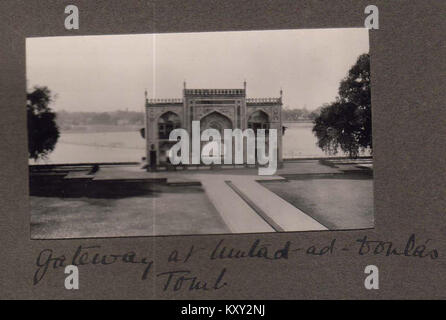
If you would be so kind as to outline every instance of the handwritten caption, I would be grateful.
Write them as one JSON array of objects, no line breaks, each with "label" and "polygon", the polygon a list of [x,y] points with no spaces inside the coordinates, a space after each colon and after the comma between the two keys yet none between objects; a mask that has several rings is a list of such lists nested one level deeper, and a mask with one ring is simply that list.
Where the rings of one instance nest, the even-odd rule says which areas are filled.
[{"label": "handwritten caption", "polygon": [[257,239],[247,244],[240,245],[240,247],[229,245],[228,240],[222,239],[216,241],[214,246],[207,248],[193,245],[184,251],[174,249],[161,258],[169,265],[176,265],[174,270],[160,270],[154,268],[155,260],[132,251],[121,253],[103,253],[104,249],[100,246],[79,246],[69,255],[57,255],[55,251],[47,248],[40,251],[35,261],[36,267],[32,284],[37,285],[42,281],[50,270],[63,269],[66,265],[81,266],[91,265],[96,266],[104,266],[122,263],[128,265],[139,266],[140,280],[144,281],[150,278],[160,279],[162,291],[199,290],[219,290],[229,285],[226,278],[229,271],[226,266],[216,270],[214,279],[202,279],[188,267],[191,261],[220,261],[254,259],[259,259],[271,261],[290,260],[298,256],[326,256],[338,254],[348,251],[360,256],[382,256],[386,257],[397,256],[402,257],[435,260],[439,257],[439,250],[431,246],[431,239],[419,240],[413,233],[404,242],[396,244],[391,241],[372,240],[367,236],[361,237],[349,245],[343,245],[335,238],[323,245],[313,245],[301,246],[291,241],[285,241],[280,245],[274,246],[261,239]]}]

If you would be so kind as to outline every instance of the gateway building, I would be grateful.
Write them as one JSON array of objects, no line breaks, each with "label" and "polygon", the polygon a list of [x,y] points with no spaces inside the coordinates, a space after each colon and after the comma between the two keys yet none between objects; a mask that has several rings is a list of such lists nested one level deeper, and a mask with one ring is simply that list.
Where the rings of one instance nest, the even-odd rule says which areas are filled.
[{"label": "gateway building", "polygon": [[[266,135],[268,139],[268,129],[277,129],[277,156],[278,164],[282,164],[282,136],[283,132],[282,121],[282,90],[279,97],[259,98],[247,98],[246,93],[246,81],[241,89],[188,89],[184,82],[183,97],[178,99],[149,99],[146,92],[145,109],[146,113],[145,130],[147,157],[149,163],[155,162],[159,166],[169,162],[168,157],[169,150],[177,142],[168,140],[171,131],[177,128],[184,128],[192,136],[192,121],[199,121],[201,131],[211,128],[219,131],[222,138],[224,129],[239,129],[244,130],[251,127],[255,133],[257,129],[266,129]],[[246,164],[246,155],[243,160]],[[244,146],[246,153],[246,142]]]}]

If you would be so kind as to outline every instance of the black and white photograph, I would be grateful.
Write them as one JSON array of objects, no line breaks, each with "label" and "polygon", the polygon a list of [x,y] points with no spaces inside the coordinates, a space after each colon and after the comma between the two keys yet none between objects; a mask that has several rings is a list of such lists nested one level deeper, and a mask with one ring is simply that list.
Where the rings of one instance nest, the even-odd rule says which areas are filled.
[{"label": "black and white photograph", "polygon": [[365,28],[337,28],[333,29],[310,29],[118,35],[37,37],[26,38],[26,82],[29,170],[30,239],[57,239],[258,233],[374,229],[372,117],[369,42],[369,30]]},{"label": "black and white photograph", "polygon": [[444,17],[446,2],[431,0],[382,1],[250,0],[243,1],[171,0],[69,0],[1,0],[0,92],[1,118],[0,205],[0,299],[18,300],[113,301],[111,309],[101,304],[97,311],[127,312],[141,306],[146,314],[158,311],[166,318],[244,318],[279,319],[307,306],[314,314],[318,299],[330,308],[317,308],[333,314],[340,301],[446,299],[444,270],[446,243],[445,206],[445,74]]}]

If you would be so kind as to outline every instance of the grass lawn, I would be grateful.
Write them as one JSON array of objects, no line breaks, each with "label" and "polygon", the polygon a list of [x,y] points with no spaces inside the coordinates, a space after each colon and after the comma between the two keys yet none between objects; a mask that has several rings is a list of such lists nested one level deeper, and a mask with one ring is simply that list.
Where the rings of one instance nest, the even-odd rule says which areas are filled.
[{"label": "grass lawn", "polygon": [[68,198],[31,196],[31,239],[71,238],[145,236],[160,235],[210,234],[229,233],[229,230],[214,207],[209,201],[201,187],[192,186],[182,187],[175,186],[171,187],[165,186],[161,191],[148,191],[143,195],[124,197],[76,197]]},{"label": "grass lawn", "polygon": [[320,223],[332,230],[343,229],[361,229],[374,227],[373,200],[373,178],[367,175],[351,173],[353,174],[346,174],[327,176],[316,176],[310,175],[300,178],[296,178],[283,182],[264,182],[263,185],[268,189],[312,217]]}]

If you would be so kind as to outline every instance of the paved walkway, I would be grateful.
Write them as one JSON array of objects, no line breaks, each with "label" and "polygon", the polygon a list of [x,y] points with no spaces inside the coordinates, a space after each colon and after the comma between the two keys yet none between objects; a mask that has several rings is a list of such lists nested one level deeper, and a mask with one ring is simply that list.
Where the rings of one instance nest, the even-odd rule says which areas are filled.
[{"label": "paved walkway", "polygon": [[206,175],[200,175],[198,178],[201,182],[206,194],[217,210],[226,224],[233,233],[252,233],[275,232],[275,229],[271,226],[255,211],[233,190],[229,187],[225,181],[230,177],[226,176]]},{"label": "paved walkway", "polygon": [[257,210],[265,219],[269,219],[270,223],[275,227],[276,231],[299,231],[322,230],[327,230],[327,228],[303,212],[272,192],[267,189],[256,181],[257,177],[253,179],[245,177],[238,176],[232,179],[232,182],[236,188],[240,190],[249,200],[253,202],[258,209]]},{"label": "paved walkway", "polygon": [[[238,175],[206,174],[194,174],[194,179],[200,181],[208,197],[216,208],[227,225],[233,233],[255,233],[283,231],[300,231],[327,230],[327,228],[303,212],[264,187],[256,181],[263,180],[280,180],[284,178],[276,176]],[[175,174],[176,178],[180,178],[180,174]],[[184,177],[190,178],[190,174]]]}]

